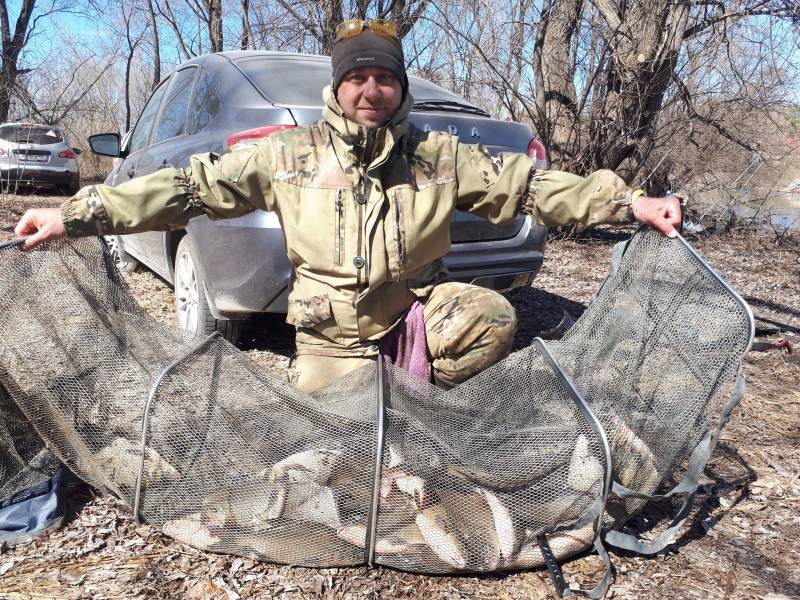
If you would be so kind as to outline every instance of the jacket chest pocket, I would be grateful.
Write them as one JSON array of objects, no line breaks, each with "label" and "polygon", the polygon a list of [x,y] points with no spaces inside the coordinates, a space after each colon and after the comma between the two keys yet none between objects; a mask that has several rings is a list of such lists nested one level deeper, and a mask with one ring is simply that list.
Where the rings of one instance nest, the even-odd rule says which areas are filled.
[{"label": "jacket chest pocket", "polygon": [[349,230],[348,219],[352,210],[347,201],[351,198],[350,190],[341,188],[301,188],[287,186],[277,192],[284,192],[281,207],[281,224],[286,238],[287,252],[295,267],[306,263],[315,273],[328,274],[338,272],[340,267],[346,263]]},{"label": "jacket chest pocket", "polygon": [[448,184],[430,186],[418,191],[409,186],[396,187],[390,190],[390,205],[386,230],[390,260],[390,269],[394,279],[402,279],[445,255],[450,249],[450,227],[453,211],[453,204],[447,189]]}]

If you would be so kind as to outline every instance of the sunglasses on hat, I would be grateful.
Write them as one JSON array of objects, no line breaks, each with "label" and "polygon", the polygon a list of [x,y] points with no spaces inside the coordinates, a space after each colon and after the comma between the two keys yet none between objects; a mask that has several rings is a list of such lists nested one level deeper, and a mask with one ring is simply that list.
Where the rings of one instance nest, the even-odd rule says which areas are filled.
[{"label": "sunglasses on hat", "polygon": [[380,19],[365,20],[357,19],[350,19],[343,22],[337,26],[336,33],[335,42],[354,37],[362,33],[365,29],[369,29],[374,33],[381,36],[397,38],[397,26],[395,22],[390,20]]}]

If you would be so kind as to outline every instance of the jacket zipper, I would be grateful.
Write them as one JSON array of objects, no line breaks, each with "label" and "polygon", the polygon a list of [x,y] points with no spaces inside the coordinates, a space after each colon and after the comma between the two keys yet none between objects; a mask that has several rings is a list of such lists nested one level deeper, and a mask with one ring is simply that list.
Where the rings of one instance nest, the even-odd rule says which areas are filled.
[{"label": "jacket zipper", "polygon": [[395,239],[397,250],[397,282],[400,282],[401,278],[401,273],[402,267],[405,261],[405,252],[402,227],[401,223],[402,219],[402,209],[400,205],[399,193],[395,190],[393,194],[395,210]]},{"label": "jacket zipper", "polygon": [[364,246],[363,232],[364,222],[364,210],[368,203],[372,185],[367,172],[374,148],[376,134],[374,130],[368,130],[366,140],[361,157],[362,192],[364,195],[364,203],[358,203],[358,254],[365,261],[363,267],[357,270],[356,297],[359,295],[363,287],[367,286],[369,265]]},{"label": "jacket zipper", "polygon": [[335,262],[337,266],[341,266],[343,262],[344,228],[343,207],[342,190],[338,189],[336,194],[335,207],[336,212],[335,219],[336,227],[335,246],[334,250]]},{"label": "jacket zipper", "polygon": [[[362,288],[367,286],[367,270],[369,266],[364,246],[363,232],[364,222],[364,208],[368,202],[372,185],[370,180],[365,177],[364,178],[363,192],[365,200],[363,203],[358,203],[358,255],[362,257],[365,262],[363,267],[357,270],[357,295],[361,293]],[[362,273],[365,275],[362,280]]]}]

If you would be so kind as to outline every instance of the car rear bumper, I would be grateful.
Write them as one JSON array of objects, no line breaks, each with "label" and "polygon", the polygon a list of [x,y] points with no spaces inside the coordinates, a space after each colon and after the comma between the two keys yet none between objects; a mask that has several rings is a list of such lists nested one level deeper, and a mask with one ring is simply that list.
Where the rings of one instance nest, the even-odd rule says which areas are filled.
[{"label": "car rear bumper", "polygon": [[[187,229],[199,251],[197,266],[206,284],[206,295],[215,318],[243,318],[254,313],[267,312],[280,313],[286,311],[288,289],[292,274],[292,267],[286,255],[284,238],[276,216],[272,213],[258,211],[237,219],[212,221],[205,217],[193,219]],[[448,280],[462,281],[501,291],[529,284],[542,265],[546,228],[533,224],[527,217],[518,233],[510,239],[481,242],[453,244],[451,252],[443,259],[450,273]]]},{"label": "car rear bumper", "polygon": [[449,272],[448,280],[466,282],[501,291],[529,284],[542,266],[547,229],[532,222],[530,218],[526,217],[522,226],[514,237],[504,240],[453,244],[450,252],[444,257],[444,262]]},{"label": "car rear bumper", "polygon": [[0,168],[0,178],[4,184],[42,184],[61,185],[75,182],[78,177],[78,172],[62,169],[51,169],[33,166],[22,168]]}]

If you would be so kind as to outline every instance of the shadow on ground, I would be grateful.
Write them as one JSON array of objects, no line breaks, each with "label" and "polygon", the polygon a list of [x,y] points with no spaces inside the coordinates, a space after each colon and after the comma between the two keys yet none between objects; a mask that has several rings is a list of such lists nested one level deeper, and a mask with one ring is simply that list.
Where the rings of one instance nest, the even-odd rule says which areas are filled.
[{"label": "shadow on ground", "polygon": [[244,351],[254,350],[267,351],[286,357],[293,356],[295,348],[295,334],[294,327],[285,322],[285,314],[274,314],[264,313],[253,316],[244,323],[240,340],[237,346]]},{"label": "shadow on ground", "polygon": [[570,320],[577,320],[588,307],[583,304],[538,288],[521,288],[505,294],[517,312],[519,321],[512,352],[529,346],[535,337],[540,337],[547,339],[558,339],[565,332]]}]

